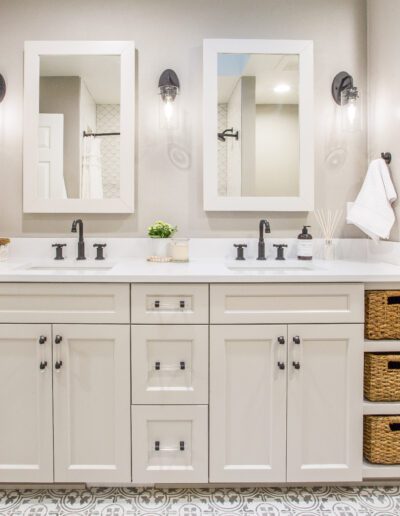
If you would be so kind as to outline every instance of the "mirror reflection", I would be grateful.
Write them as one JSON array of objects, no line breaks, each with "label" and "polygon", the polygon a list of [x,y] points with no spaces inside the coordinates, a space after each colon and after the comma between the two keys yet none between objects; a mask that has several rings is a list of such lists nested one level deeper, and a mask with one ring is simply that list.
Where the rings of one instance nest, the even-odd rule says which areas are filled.
[{"label": "mirror reflection", "polygon": [[103,199],[120,198],[120,56],[105,55],[48,55],[40,57],[40,75],[38,153],[37,196],[42,199]]},{"label": "mirror reflection", "polygon": [[218,148],[218,195],[230,197],[299,196],[299,54],[274,54],[218,53]]}]

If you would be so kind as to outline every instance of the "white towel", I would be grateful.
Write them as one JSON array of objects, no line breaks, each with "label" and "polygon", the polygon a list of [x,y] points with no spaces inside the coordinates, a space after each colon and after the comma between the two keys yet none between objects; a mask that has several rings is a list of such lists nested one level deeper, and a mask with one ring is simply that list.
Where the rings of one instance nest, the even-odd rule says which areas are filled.
[{"label": "white towel", "polygon": [[395,220],[395,216],[392,204],[397,198],[397,194],[393,185],[386,162],[382,159],[372,160],[369,166],[363,185],[354,203],[349,207],[347,215],[347,223],[355,225],[374,240],[385,239],[389,238],[391,229]]},{"label": "white towel", "polygon": [[101,140],[93,136],[83,138],[82,172],[81,177],[81,199],[103,199],[102,169],[101,156]]}]

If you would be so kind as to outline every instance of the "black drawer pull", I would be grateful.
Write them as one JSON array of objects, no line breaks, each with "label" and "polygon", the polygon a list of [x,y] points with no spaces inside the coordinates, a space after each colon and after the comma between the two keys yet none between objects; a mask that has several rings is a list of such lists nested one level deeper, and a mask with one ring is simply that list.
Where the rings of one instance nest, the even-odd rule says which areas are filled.
[{"label": "black drawer pull", "polygon": [[158,361],[156,362],[155,363],[155,370],[160,370],[160,362]]},{"label": "black drawer pull", "polygon": [[391,370],[400,370],[400,361],[389,361],[388,364],[388,369]]},{"label": "black drawer pull", "polygon": [[394,432],[400,431],[400,423],[390,423],[389,426],[391,431]]},{"label": "black drawer pull", "polygon": [[184,451],[185,449],[185,443],[184,441],[180,441],[179,444],[179,448],[173,448],[175,447],[161,449],[160,444],[160,440],[159,442],[158,440],[154,442],[154,450],[157,451],[171,452],[180,451]]},{"label": "black drawer pull", "polygon": [[155,441],[155,451],[159,451],[160,447],[160,443],[159,441]]},{"label": "black drawer pull", "polygon": [[185,302],[186,301],[182,300],[180,302],[180,307],[181,309],[185,308]]},{"label": "black drawer pull", "polygon": [[157,299],[154,303],[154,307],[157,308],[161,307],[160,306],[160,301],[158,300]]},{"label": "black drawer pull", "polygon": [[389,296],[387,299],[387,304],[390,305],[400,304],[400,296]]}]

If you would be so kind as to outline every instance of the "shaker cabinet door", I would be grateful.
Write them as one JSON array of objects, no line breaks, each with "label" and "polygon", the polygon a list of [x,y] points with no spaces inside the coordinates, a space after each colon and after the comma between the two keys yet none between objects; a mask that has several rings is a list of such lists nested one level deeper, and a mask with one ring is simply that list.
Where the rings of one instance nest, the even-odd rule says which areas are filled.
[{"label": "shaker cabinet door", "polygon": [[315,325],[289,325],[288,352],[288,413],[287,436],[287,478],[288,482],[349,481],[360,481],[362,477],[362,439],[363,325],[353,324]]},{"label": "shaker cabinet door", "polygon": [[51,325],[11,324],[1,324],[0,329],[0,413],[1,417],[0,432],[0,482],[53,482],[53,438],[52,415]]},{"label": "shaker cabinet door", "polygon": [[128,325],[53,325],[53,362],[54,390],[55,482],[131,482],[130,451],[130,330]]},{"label": "shaker cabinet door", "polygon": [[286,343],[287,329],[285,325],[223,325],[211,326],[210,341],[210,482],[283,482],[286,477],[286,367],[287,347]]}]

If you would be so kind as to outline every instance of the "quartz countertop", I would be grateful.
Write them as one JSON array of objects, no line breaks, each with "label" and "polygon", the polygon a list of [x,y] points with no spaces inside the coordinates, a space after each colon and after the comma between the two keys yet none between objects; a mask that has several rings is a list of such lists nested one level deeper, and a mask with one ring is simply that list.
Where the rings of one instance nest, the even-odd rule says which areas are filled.
[{"label": "quartz countertop", "polygon": [[158,282],[173,283],[185,282],[200,283],[255,283],[259,282],[270,283],[305,282],[357,282],[361,283],[380,282],[400,282],[400,266],[387,263],[339,260],[330,262],[319,260],[313,260],[311,270],[291,268],[291,262],[287,261],[287,269],[278,269],[273,267],[265,270],[249,270],[243,269],[233,270],[228,267],[235,264],[231,261],[198,259],[194,259],[187,263],[151,263],[143,259],[123,259],[106,262],[101,266],[112,268],[94,269],[99,265],[93,260],[87,260],[84,265],[86,269],[74,269],[76,262],[67,260],[61,264],[64,269],[56,269],[59,265],[51,261],[40,262],[41,269],[32,269],[35,265],[35,261],[23,260],[11,260],[7,262],[0,263],[0,282],[71,282],[146,283]]}]

